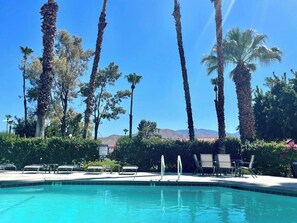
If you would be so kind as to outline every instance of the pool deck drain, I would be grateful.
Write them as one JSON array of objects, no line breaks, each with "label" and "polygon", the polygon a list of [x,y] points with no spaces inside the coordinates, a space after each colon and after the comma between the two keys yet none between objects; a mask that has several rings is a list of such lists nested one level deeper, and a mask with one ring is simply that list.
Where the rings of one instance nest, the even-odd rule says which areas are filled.
[{"label": "pool deck drain", "polygon": [[297,196],[297,179],[293,178],[276,177],[268,176],[259,176],[256,178],[246,175],[243,177],[219,176],[220,177],[212,176],[199,176],[189,174],[185,174],[181,176],[179,181],[177,181],[177,174],[169,173],[164,176],[162,180],[159,173],[154,173],[140,172],[135,175],[120,175],[116,173],[111,174],[107,173],[97,174],[88,174],[84,172],[75,172],[67,174],[41,173],[23,173],[19,171],[6,171],[4,172],[0,172],[0,187],[14,186],[50,182],[63,182],[66,184],[122,184],[161,185],[182,185],[193,186],[197,185],[202,186],[219,186],[260,192],[277,194],[293,196]]}]

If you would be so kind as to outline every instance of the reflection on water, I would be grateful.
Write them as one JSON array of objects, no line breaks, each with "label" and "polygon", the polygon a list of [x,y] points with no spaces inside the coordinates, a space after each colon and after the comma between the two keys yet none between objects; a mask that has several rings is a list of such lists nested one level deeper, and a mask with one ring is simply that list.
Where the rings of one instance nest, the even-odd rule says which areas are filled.
[{"label": "reflection on water", "polygon": [[[297,211],[296,204],[297,198],[293,197],[284,197],[275,195],[213,187],[181,187],[157,186],[153,187],[139,186],[76,186],[61,186],[59,187],[49,186],[26,188],[18,188],[0,189],[0,215],[1,223],[10,222],[53,222],[57,223],[62,222],[130,222],[206,222],[296,222]],[[33,197],[35,199],[27,199]]]}]

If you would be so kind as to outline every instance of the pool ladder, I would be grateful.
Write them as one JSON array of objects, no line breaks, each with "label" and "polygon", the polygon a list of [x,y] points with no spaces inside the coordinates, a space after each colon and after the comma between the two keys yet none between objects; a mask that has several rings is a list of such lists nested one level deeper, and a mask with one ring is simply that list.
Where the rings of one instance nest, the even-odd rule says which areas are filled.
[{"label": "pool ladder", "polygon": [[180,177],[182,173],[182,163],[180,155],[178,155],[177,160],[177,173],[178,177],[177,181],[181,180],[180,179]]},{"label": "pool ladder", "polygon": [[165,162],[163,154],[161,157],[161,179],[159,180],[162,180],[165,173]]}]

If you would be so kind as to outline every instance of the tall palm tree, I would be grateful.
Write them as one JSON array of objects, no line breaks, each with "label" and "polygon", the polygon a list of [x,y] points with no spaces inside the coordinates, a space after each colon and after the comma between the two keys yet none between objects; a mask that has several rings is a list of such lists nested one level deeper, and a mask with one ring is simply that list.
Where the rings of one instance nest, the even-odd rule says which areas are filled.
[{"label": "tall palm tree", "polygon": [[20,49],[23,55],[22,66],[21,66],[23,81],[23,96],[24,110],[25,128],[26,131],[27,127],[27,123],[28,119],[27,114],[27,107],[26,90],[26,72],[27,72],[26,68],[28,56],[32,53],[33,53],[33,50],[31,48],[25,47],[20,46]]},{"label": "tall palm tree", "polygon": [[53,0],[48,0],[48,2],[43,5],[40,12],[43,18],[42,26],[43,40],[43,52],[42,65],[43,71],[40,77],[39,94],[38,98],[37,111],[37,121],[35,137],[39,137],[44,138],[45,128],[45,120],[48,112],[50,100],[51,87],[53,79],[53,71],[54,49],[54,41],[56,30],[56,21],[58,8],[58,4]]},{"label": "tall palm tree", "polygon": [[216,78],[212,78],[210,81],[213,86],[214,86],[215,98],[214,100],[216,112],[216,113],[218,117],[219,112],[218,114],[218,79]]},{"label": "tall palm tree", "polygon": [[[242,143],[254,140],[254,119],[252,107],[251,73],[257,69],[256,62],[258,61],[264,65],[276,60],[280,62],[282,53],[279,48],[274,47],[270,48],[265,45],[267,36],[263,34],[257,34],[254,30],[250,29],[243,31],[237,28],[236,28],[229,31],[226,38],[223,43],[224,49],[224,65],[232,64],[236,67],[231,71],[230,75],[235,84],[238,103],[239,119],[239,130]],[[210,55],[204,57],[201,61],[207,65],[209,74],[218,68],[217,65],[216,48],[215,46],[212,50]]]},{"label": "tall palm tree", "polygon": [[219,141],[218,139],[219,154],[220,153],[225,153],[225,142],[226,138],[225,123],[224,100],[225,102],[224,95],[224,61],[222,39],[223,39],[222,34],[222,0],[211,0],[212,3],[214,3],[215,12],[216,34],[217,58],[217,74],[218,72],[217,79],[217,93],[216,110],[218,122]]},{"label": "tall palm tree", "polygon": [[130,107],[129,124],[129,137],[131,140],[132,136],[132,121],[133,117],[132,114],[133,104],[133,100],[134,90],[136,86],[140,81],[142,77],[143,76],[138,75],[134,73],[130,74],[125,76],[130,84],[131,84],[131,96]]},{"label": "tall palm tree", "polygon": [[97,36],[95,54],[92,69],[90,77],[89,85],[89,89],[88,96],[86,100],[86,107],[84,120],[83,135],[84,140],[87,136],[88,129],[90,120],[90,117],[92,113],[94,102],[94,96],[96,80],[96,74],[98,69],[98,65],[100,60],[102,46],[104,30],[107,24],[106,21],[106,12],[107,0],[104,0],[103,5],[99,19]]},{"label": "tall palm tree", "polygon": [[6,120],[6,131],[8,134],[11,128],[10,125],[11,127],[12,122],[11,118],[13,117],[10,115],[5,115],[6,118],[5,122]]},{"label": "tall palm tree", "polygon": [[186,108],[187,115],[188,121],[189,137],[190,141],[194,141],[195,140],[194,127],[193,121],[191,104],[190,91],[189,87],[187,71],[186,66],[186,62],[184,52],[182,36],[181,18],[180,9],[180,5],[178,1],[174,0],[174,9],[173,14],[172,14],[175,20],[175,24],[177,36],[177,41],[180,58],[181,68],[182,72],[183,84],[185,94]]}]

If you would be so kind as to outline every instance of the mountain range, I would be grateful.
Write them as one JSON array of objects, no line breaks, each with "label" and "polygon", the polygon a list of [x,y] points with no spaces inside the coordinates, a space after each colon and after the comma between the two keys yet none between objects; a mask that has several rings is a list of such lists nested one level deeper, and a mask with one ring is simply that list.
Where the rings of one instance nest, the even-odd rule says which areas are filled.
[{"label": "mountain range", "polygon": [[[188,140],[188,130],[179,130],[163,129],[159,129],[159,130],[158,134],[162,136],[162,138],[176,140]],[[218,138],[218,132],[214,130],[202,129],[195,129],[195,137],[199,140],[213,140],[217,138]],[[119,138],[123,136],[124,135],[111,135],[107,137],[101,137],[100,140],[101,140],[103,144],[107,144],[110,146],[114,146],[116,142]],[[239,133],[238,132],[236,133],[227,133],[225,134],[229,137],[239,137]]]}]

